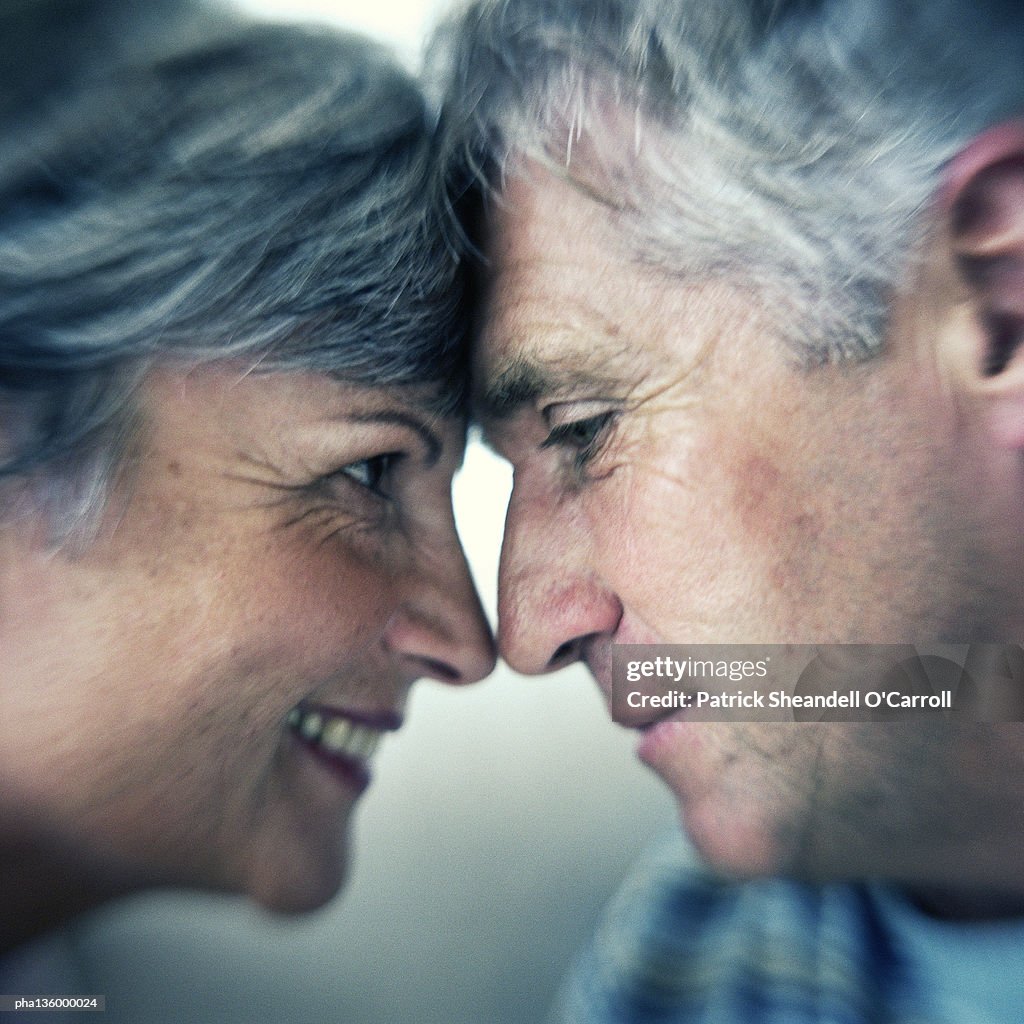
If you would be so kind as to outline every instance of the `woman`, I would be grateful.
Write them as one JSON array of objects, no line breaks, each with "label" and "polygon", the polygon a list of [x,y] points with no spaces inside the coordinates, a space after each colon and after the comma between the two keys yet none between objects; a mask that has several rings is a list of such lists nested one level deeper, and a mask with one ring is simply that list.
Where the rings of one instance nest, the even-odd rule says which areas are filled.
[{"label": "woman", "polygon": [[200,47],[171,43],[77,89],[0,155],[0,809],[2,949],[109,895],[142,886],[183,885],[245,892],[272,909],[301,910],[322,905],[342,883],[345,821],[369,779],[368,760],[381,735],[399,727],[409,685],[421,675],[459,684],[481,679],[493,666],[492,643],[454,530],[449,487],[464,444],[461,282],[430,200],[429,144],[420,94],[388,57],[363,40],[293,27],[222,25]]}]

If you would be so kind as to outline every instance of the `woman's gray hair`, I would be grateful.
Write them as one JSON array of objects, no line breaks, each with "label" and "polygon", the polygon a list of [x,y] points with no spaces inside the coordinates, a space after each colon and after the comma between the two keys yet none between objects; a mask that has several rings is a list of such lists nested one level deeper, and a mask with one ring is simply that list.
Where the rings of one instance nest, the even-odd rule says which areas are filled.
[{"label": "woman's gray hair", "polygon": [[218,21],[203,45],[165,41],[115,68],[96,70],[88,81],[52,99],[45,113],[5,142],[0,158],[0,485],[0,494],[45,505],[57,535],[65,535],[101,506],[111,482],[137,435],[140,384],[155,362],[241,360],[252,369],[321,372],[363,385],[433,385],[439,414],[462,408],[466,357],[461,268],[442,227],[443,203],[434,201],[435,174],[428,118],[419,88],[386,51],[360,38],[319,29]]},{"label": "woman's gray hair", "polygon": [[433,85],[443,91],[446,174],[455,205],[501,191],[509,173],[522,173],[526,159],[563,175],[606,205],[622,232],[630,257],[672,274],[698,280],[724,276],[747,290],[802,359],[810,363],[868,356],[881,349],[889,303],[912,264],[927,207],[945,163],[979,130],[1024,110],[1024,6],[1017,0],[527,0],[475,0],[441,28],[431,53]]}]

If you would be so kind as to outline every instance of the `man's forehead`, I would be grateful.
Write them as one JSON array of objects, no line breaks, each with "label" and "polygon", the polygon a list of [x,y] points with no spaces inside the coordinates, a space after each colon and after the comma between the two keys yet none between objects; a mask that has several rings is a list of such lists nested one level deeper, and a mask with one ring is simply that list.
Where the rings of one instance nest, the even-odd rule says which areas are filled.
[{"label": "man's forehead", "polygon": [[581,268],[587,273],[614,274],[619,266],[629,259],[629,249],[624,245],[620,225],[616,223],[614,211],[585,192],[574,181],[531,165],[528,170],[507,180],[487,219],[485,247],[492,281],[518,281],[539,266],[563,265],[570,270]]},{"label": "man's forehead", "polygon": [[483,318],[474,351],[474,402],[478,411],[501,419],[541,395],[567,390],[582,384],[597,385],[613,378],[627,355],[621,320],[631,312],[610,301],[600,282],[620,282],[627,260],[605,218],[607,213],[564,181],[544,174],[511,180],[490,220],[487,247],[490,272]]},{"label": "man's forehead", "polygon": [[762,343],[766,332],[774,337],[774,328],[747,287],[720,277],[686,276],[639,258],[621,214],[591,199],[563,179],[548,174],[511,181],[491,219],[487,248],[490,276],[473,358],[474,415],[496,425],[543,396],[549,402],[624,396],[643,386],[653,388],[693,380],[693,373],[723,339],[734,345],[742,338]]}]

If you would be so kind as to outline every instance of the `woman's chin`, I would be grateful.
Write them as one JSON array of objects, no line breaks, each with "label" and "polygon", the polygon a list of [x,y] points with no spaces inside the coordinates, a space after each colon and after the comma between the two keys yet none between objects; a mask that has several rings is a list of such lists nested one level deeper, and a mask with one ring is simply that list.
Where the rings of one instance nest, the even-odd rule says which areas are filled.
[{"label": "woman's chin", "polygon": [[275,856],[265,855],[252,865],[245,887],[246,894],[263,908],[274,913],[290,915],[306,913],[323,907],[337,895],[345,883],[348,873],[347,838],[342,834],[333,842],[325,843],[317,849],[294,850]]},{"label": "woman's chin", "polygon": [[317,876],[295,877],[289,874],[266,880],[249,890],[250,897],[265,910],[281,915],[296,915],[318,910],[331,901],[341,891],[346,879],[346,872],[343,865],[339,865],[334,872],[323,871]]}]

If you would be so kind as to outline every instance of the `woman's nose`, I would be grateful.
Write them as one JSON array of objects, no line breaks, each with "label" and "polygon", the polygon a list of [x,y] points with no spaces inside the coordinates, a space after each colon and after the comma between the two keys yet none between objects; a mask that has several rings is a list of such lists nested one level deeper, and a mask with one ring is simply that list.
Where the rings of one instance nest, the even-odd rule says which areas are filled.
[{"label": "woman's nose", "polygon": [[436,538],[428,553],[424,551],[408,581],[404,599],[388,625],[385,635],[386,645],[397,654],[412,677],[429,677],[454,685],[477,682],[492,673],[496,660],[496,644],[477,592],[453,522],[443,538]]}]

